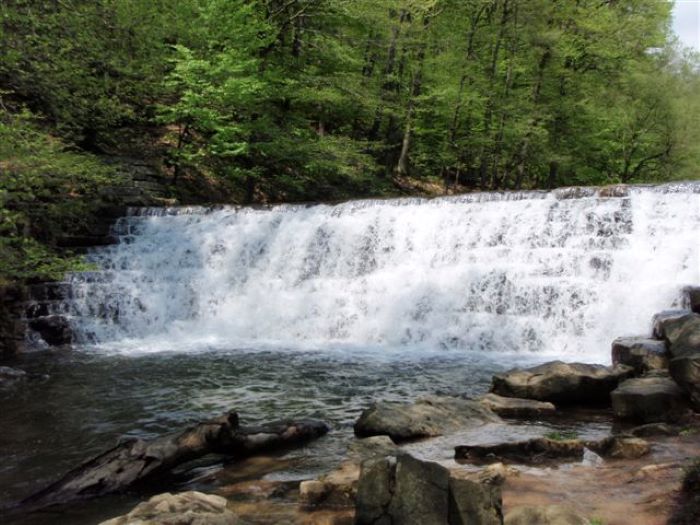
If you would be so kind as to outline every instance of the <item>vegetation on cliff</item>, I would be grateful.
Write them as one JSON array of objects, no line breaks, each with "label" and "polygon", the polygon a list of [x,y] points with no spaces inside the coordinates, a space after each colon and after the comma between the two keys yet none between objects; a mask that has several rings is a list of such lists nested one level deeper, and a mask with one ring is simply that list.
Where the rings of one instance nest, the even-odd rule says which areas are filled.
[{"label": "vegetation on cliff", "polygon": [[[697,56],[678,47],[670,34],[671,3],[654,0],[579,1],[574,2],[495,0],[182,0],[177,2],[129,0],[5,0],[0,7],[0,116],[7,143],[0,155],[4,261],[12,261],[19,254],[51,243],[51,217],[76,214],[91,185],[103,185],[105,173],[92,155],[140,150],[147,156],[164,159],[176,196],[183,178],[202,177],[223,181],[233,202],[334,199],[393,194],[421,185],[436,184],[464,189],[512,189],[695,178],[700,152],[700,70]],[[35,221],[28,206],[16,208],[25,193],[36,196]],[[2,274],[18,275],[26,270],[8,270],[2,262]]]}]

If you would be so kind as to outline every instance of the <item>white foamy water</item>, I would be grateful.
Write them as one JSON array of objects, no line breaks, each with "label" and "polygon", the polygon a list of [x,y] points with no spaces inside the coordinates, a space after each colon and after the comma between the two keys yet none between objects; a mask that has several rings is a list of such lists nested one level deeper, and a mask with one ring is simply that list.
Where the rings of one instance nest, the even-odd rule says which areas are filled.
[{"label": "white foamy water", "polygon": [[145,209],[120,220],[115,227],[121,243],[93,251],[91,258],[103,271],[74,275],[70,312],[81,341],[124,351],[174,350],[187,351],[214,347],[259,348],[349,348],[440,351],[444,349],[549,354],[593,361],[607,358],[611,340],[617,336],[648,333],[651,315],[678,302],[683,285],[700,283],[700,185],[687,183],[649,188],[633,188],[626,197],[602,198],[592,190],[572,199],[568,192],[488,193],[424,200],[355,201],[337,205],[280,206],[269,209],[239,208]]}]

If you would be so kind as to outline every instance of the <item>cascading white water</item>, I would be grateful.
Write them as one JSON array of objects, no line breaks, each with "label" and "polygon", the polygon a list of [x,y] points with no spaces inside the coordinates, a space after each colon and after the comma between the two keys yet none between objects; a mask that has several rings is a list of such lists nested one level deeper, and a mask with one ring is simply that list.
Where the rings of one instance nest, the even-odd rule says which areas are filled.
[{"label": "cascading white water", "polygon": [[352,347],[455,348],[482,351],[538,352],[594,360],[608,354],[611,338],[648,332],[651,315],[674,304],[683,285],[700,283],[700,184],[681,183],[672,185],[630,188],[623,197],[602,197],[594,190],[480,194],[432,199],[365,200],[335,205],[284,205],[267,209],[225,207],[217,209],[187,208],[137,210],[114,226],[121,243],[93,251],[91,258],[103,271],[74,275],[70,312],[80,340],[115,349],[190,351],[205,348],[319,348]]}]

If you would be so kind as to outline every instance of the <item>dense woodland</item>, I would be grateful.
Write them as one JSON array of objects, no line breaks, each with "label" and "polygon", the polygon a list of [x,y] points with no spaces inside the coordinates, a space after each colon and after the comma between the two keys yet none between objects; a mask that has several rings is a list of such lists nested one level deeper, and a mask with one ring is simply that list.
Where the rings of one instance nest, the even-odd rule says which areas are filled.
[{"label": "dense woodland", "polygon": [[54,231],[85,218],[94,194],[112,179],[102,157],[125,152],[160,158],[176,196],[180,181],[201,176],[225,183],[234,202],[265,202],[330,199],[395,194],[427,187],[499,190],[698,178],[700,158],[700,63],[697,56],[676,43],[670,29],[672,3],[654,0],[2,0],[0,10],[0,279],[55,275],[75,262],[50,256]]}]

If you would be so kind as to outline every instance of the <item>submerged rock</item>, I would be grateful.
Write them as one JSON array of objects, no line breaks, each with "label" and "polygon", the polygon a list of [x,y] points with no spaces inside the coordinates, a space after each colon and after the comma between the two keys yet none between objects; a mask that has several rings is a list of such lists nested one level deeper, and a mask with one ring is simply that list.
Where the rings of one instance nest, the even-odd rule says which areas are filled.
[{"label": "submerged rock", "polygon": [[669,436],[677,436],[680,432],[680,428],[664,423],[651,423],[635,427],[628,431],[627,434],[637,437]]},{"label": "submerged rock", "polygon": [[613,365],[624,365],[631,366],[637,374],[641,374],[650,370],[668,368],[668,363],[667,348],[664,341],[642,337],[623,337],[615,340],[612,344],[612,361]]},{"label": "submerged rock", "polygon": [[355,434],[360,437],[387,435],[396,442],[412,439],[436,436],[467,426],[500,421],[498,416],[478,402],[451,397],[431,396],[417,400],[415,403],[377,402],[363,412],[353,427]]},{"label": "submerged rock", "polygon": [[479,399],[479,402],[500,416],[504,417],[525,418],[538,417],[555,414],[556,408],[552,403],[533,400],[510,397],[504,397],[493,393],[489,393]]},{"label": "submerged rock", "polygon": [[503,396],[548,401],[557,404],[587,404],[608,402],[610,392],[616,388],[619,382],[631,376],[634,370],[630,367],[621,365],[612,368],[600,365],[554,361],[523,370],[516,370],[493,376],[491,392]]},{"label": "submerged rock", "polygon": [[507,514],[505,518],[505,525],[589,525],[590,523],[587,518],[571,508],[559,505],[550,505],[548,506],[526,506],[516,507]]},{"label": "submerged rock", "polygon": [[165,493],[153,497],[147,501],[139,504],[127,514],[103,522],[99,525],[234,525],[243,523],[234,513],[227,509],[227,502],[225,498],[193,491],[177,494]]},{"label": "submerged rock", "polygon": [[476,480],[451,477],[447,469],[438,464],[419,460],[403,453],[397,458],[384,458],[367,461],[363,465],[358,489],[355,520],[356,525],[406,524],[437,525],[497,525],[502,523],[501,489],[498,484],[483,483]]},{"label": "submerged rock", "polygon": [[586,447],[603,457],[614,459],[635,459],[643,456],[649,453],[651,449],[649,443],[642,439],[635,437],[615,436],[611,436],[598,441],[590,441],[586,442]]},{"label": "submerged rock", "polygon": [[648,423],[655,422],[672,422],[682,418],[687,411],[688,407],[684,393],[675,382],[665,377],[641,377],[627,380],[611,393],[613,412],[616,417],[624,419],[630,419]]},{"label": "submerged rock", "polygon": [[22,370],[5,366],[0,366],[0,387],[14,384],[19,381],[25,380],[27,377],[27,373]]},{"label": "submerged rock", "polygon": [[584,451],[584,442],[578,439],[566,440],[556,440],[542,437],[521,441],[482,445],[467,445],[455,447],[455,459],[476,463],[511,462],[527,464],[535,464],[556,461],[579,461],[583,459]]}]

